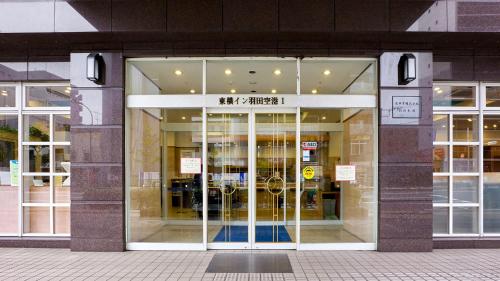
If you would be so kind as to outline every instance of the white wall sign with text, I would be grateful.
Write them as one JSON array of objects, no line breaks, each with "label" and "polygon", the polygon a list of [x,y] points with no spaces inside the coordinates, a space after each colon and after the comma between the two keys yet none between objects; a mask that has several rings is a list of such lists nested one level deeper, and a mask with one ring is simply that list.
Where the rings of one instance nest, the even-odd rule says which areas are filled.
[{"label": "white wall sign with text", "polygon": [[201,172],[201,158],[181,158],[181,174],[200,174]]},{"label": "white wall sign with text", "polygon": [[336,181],[355,181],[355,176],[356,174],[354,165],[337,165],[336,168]]}]

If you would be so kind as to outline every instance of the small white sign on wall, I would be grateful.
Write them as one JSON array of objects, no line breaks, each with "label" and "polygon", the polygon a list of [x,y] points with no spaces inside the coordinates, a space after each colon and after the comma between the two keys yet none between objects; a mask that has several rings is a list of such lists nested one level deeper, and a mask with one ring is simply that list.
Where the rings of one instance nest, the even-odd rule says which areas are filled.
[{"label": "small white sign on wall", "polygon": [[201,158],[181,158],[181,174],[200,174],[201,172]]},{"label": "small white sign on wall", "polygon": [[336,181],[355,181],[355,166],[353,165],[337,165],[336,168]]}]

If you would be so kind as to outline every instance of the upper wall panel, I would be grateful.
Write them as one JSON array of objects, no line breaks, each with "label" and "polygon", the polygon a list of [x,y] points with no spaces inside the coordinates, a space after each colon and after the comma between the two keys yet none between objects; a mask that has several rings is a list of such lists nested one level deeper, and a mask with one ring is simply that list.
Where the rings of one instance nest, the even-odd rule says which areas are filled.
[{"label": "upper wall panel", "polygon": [[0,0],[0,33],[92,32],[166,32],[173,33],[184,32],[188,33],[221,32],[341,32],[364,31],[405,31],[428,32],[500,32],[500,1],[483,0],[295,0],[104,0]]}]

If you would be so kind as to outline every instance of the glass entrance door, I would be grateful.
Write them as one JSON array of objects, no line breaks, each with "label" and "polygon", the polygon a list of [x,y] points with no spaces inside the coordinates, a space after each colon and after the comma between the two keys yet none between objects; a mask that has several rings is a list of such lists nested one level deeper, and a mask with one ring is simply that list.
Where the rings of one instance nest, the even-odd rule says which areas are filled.
[{"label": "glass entrance door", "polygon": [[296,223],[295,219],[296,191],[296,118],[295,113],[261,113],[250,110],[223,112],[209,110],[207,114],[207,195],[208,241],[210,248],[221,249],[295,248]]},{"label": "glass entrance door", "polygon": [[253,205],[255,217],[254,230],[254,248],[295,248],[296,217],[295,219],[296,193],[296,116],[292,113],[255,113],[254,121],[255,135],[254,139],[255,163],[253,179],[255,183],[253,187],[255,201]]}]

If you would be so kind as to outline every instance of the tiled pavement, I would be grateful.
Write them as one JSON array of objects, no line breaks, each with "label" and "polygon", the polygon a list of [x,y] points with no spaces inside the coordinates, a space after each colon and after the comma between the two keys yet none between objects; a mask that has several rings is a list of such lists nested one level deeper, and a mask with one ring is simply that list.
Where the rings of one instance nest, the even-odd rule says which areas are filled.
[{"label": "tiled pavement", "polygon": [[279,251],[288,254],[294,273],[252,273],[248,274],[232,273],[204,273],[215,251],[202,252],[142,251],[118,253],[101,253],[73,252],[61,249],[26,249],[0,248],[0,280],[249,280],[421,280],[500,280],[500,250],[436,250],[432,253],[388,253],[357,251]]}]

